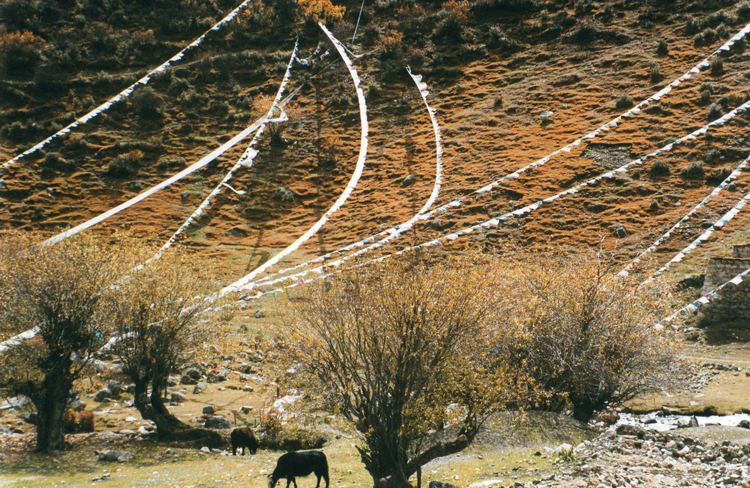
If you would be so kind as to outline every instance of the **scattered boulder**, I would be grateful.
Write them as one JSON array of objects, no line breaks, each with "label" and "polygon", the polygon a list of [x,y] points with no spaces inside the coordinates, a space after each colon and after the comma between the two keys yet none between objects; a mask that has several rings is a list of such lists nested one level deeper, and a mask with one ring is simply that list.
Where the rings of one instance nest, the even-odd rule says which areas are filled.
[{"label": "scattered boulder", "polygon": [[210,383],[216,383],[223,382],[227,381],[227,377],[224,373],[219,373],[209,372],[207,375],[207,381]]},{"label": "scattered boulder", "polygon": [[275,198],[283,202],[289,202],[294,201],[295,197],[296,196],[294,192],[290,190],[285,187],[281,187],[276,191]]},{"label": "scattered boulder", "polygon": [[557,456],[566,456],[571,454],[573,450],[573,446],[572,445],[567,443],[563,443],[554,449],[553,454]]},{"label": "scattered boulder", "polygon": [[409,186],[415,182],[415,178],[414,175],[409,174],[411,175],[408,175],[402,180],[401,185],[403,187]]},{"label": "scattered boulder", "polygon": [[203,415],[212,416],[215,414],[215,408],[211,405],[206,405],[208,406],[204,406],[202,410]]},{"label": "scattered boulder", "polygon": [[222,416],[216,415],[207,419],[204,424],[204,427],[214,429],[228,429],[232,428],[231,422],[226,419]]},{"label": "scattered boulder", "polygon": [[200,380],[202,375],[200,370],[195,367],[191,367],[186,369],[182,372],[183,377],[187,376],[196,380]]},{"label": "scattered boulder", "polygon": [[747,420],[743,420],[738,423],[737,427],[746,429],[750,429],[750,421]]},{"label": "scattered boulder", "polygon": [[635,436],[642,439],[645,434],[645,430],[642,426],[638,425],[630,424],[619,424],[616,429],[616,433],[619,435],[626,435]]},{"label": "scattered boulder", "polygon": [[457,486],[450,483],[437,481],[432,481],[428,484],[429,488],[458,488]]},{"label": "scattered boulder", "polygon": [[197,385],[199,380],[192,377],[187,375],[183,375],[181,378],[180,383],[184,385]]},{"label": "scattered boulder", "polygon": [[87,405],[86,401],[80,400],[76,400],[70,403],[70,408],[75,411],[78,412],[84,411]]},{"label": "scattered boulder", "polygon": [[207,387],[206,383],[202,382],[198,382],[198,384],[194,387],[193,392],[193,394],[199,394],[204,393]]},{"label": "scattered boulder", "polygon": [[119,462],[121,463],[129,461],[133,458],[133,454],[127,451],[111,450],[107,450],[99,453],[99,460],[109,462]]},{"label": "scattered boulder", "polygon": [[619,238],[623,238],[627,236],[627,232],[623,224],[619,224],[613,229],[613,233],[615,237]]},{"label": "scattered boulder", "polygon": [[172,392],[170,400],[170,403],[174,404],[183,403],[186,399],[186,393],[183,389],[182,391],[176,391]]},{"label": "scattered boulder", "polygon": [[[242,406],[240,409],[241,412],[246,415],[250,413],[254,408],[255,407],[249,406]],[[750,424],[749,423],[747,428],[750,428]],[[748,421],[743,421],[746,422]]]},{"label": "scattered boulder", "polygon": [[123,386],[121,382],[113,379],[108,382],[108,383],[107,389],[111,392],[111,396],[114,398],[118,398],[123,391]]},{"label": "scattered boulder", "polygon": [[256,311],[254,315],[255,318],[258,319],[262,318],[266,316],[266,312],[264,309],[260,309]]},{"label": "scattered boulder", "polygon": [[107,388],[103,388],[96,393],[94,397],[94,401],[99,402],[103,402],[112,398],[112,392]]}]

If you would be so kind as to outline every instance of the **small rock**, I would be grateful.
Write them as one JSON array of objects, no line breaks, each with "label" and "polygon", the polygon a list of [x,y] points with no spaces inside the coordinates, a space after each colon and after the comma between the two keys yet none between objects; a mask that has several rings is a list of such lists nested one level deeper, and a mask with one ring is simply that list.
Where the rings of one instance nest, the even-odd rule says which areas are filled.
[{"label": "small rock", "polygon": [[245,385],[242,389],[243,391],[248,392],[253,392],[254,390],[254,388],[253,387],[249,385]]},{"label": "small rock", "polygon": [[200,451],[206,453],[210,453],[211,451],[211,449],[209,447],[205,446],[201,448]]},{"label": "small rock", "polygon": [[123,387],[121,382],[113,379],[108,382],[108,384],[107,388],[111,393],[112,397],[115,398],[119,397],[123,390]]},{"label": "small rock", "polygon": [[618,224],[613,230],[613,234],[618,238],[623,238],[627,236],[627,232],[623,224]]},{"label": "small rock", "polygon": [[176,391],[171,393],[170,403],[176,404],[178,403],[182,403],[186,400],[186,396],[185,392],[181,391]]},{"label": "small rock", "polygon": [[107,388],[103,388],[96,393],[94,397],[94,401],[98,402],[102,402],[111,398],[112,396],[112,392]]},{"label": "small rock", "polygon": [[746,420],[743,420],[738,423],[737,427],[741,428],[750,429],[750,421]]},{"label": "small rock", "polygon": [[103,481],[107,480],[110,476],[110,473],[104,473],[102,476],[96,477],[91,480],[93,482]]},{"label": "small rock", "polygon": [[204,427],[208,428],[217,429],[230,429],[232,426],[231,422],[230,422],[222,416],[216,415],[208,418],[204,424]]},{"label": "small rock", "polygon": [[402,180],[401,185],[403,187],[409,186],[415,182],[415,178],[414,175],[409,174],[411,175],[408,175]]},{"label": "small rock", "polygon": [[100,454],[99,459],[100,461],[115,462],[121,462],[121,463],[129,461],[133,458],[133,454],[127,451],[107,450]]},{"label": "small rock", "polygon": [[572,452],[573,448],[572,444],[564,443],[554,449],[553,454],[556,455],[561,455],[563,456],[568,455]]},{"label": "small rock", "polygon": [[81,400],[76,400],[70,404],[70,408],[77,412],[83,411],[86,407],[87,405],[85,401]]},{"label": "small rock", "polygon": [[206,383],[202,382],[198,382],[198,384],[194,387],[193,392],[195,394],[199,394],[204,393],[207,387]]},{"label": "small rock", "polygon": [[181,378],[180,383],[184,385],[197,385],[198,383],[198,379],[196,379],[190,376],[184,375]]},{"label": "small rock", "polygon": [[255,408],[251,406],[243,406],[239,409],[242,413],[247,415],[248,414]]},{"label": "small rock", "polygon": [[202,412],[203,415],[212,416],[215,414],[215,410],[213,406],[212,405],[208,405],[203,407]]},{"label": "small rock", "polygon": [[255,318],[258,319],[262,318],[266,316],[266,312],[264,309],[260,309],[256,311],[254,315]]}]

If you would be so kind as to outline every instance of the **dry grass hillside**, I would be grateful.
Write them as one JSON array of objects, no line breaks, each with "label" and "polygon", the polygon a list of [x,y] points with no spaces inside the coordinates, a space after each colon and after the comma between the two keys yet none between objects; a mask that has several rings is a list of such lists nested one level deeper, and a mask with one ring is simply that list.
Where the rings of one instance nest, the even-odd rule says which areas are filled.
[{"label": "dry grass hillside", "polygon": [[[638,104],[690,69],[750,21],[748,4],[722,0],[585,1],[533,0],[412,1],[380,0],[366,2],[356,42],[350,43],[361,2],[337,1],[347,7],[343,20],[329,27],[360,57],[355,63],[367,95],[370,141],[364,173],[352,196],[315,237],[284,263],[298,262],[345,245],[410,219],[429,197],[435,178],[435,142],[429,115],[404,66],[424,76],[444,139],[444,181],[436,207],[467,194],[566,145],[628,109],[624,94]],[[255,0],[237,20],[207,37],[203,45],[110,110],[0,174],[0,225],[5,228],[51,232],[85,222],[193,163],[265,113],[283,75],[298,33],[301,59],[327,40],[315,24],[293,17],[294,2]],[[42,50],[19,67],[6,60],[0,80],[0,160],[9,159],[109,98],[191,42],[238,3],[228,0],[86,1],[6,0],[3,4],[3,40],[28,30]],[[241,170],[230,184],[245,195],[225,191],[182,242],[193,250],[222,259],[217,277],[229,283],[294,241],[325,213],[342,192],[352,174],[359,149],[359,112],[353,82],[333,48],[330,56],[313,67],[293,66],[290,88],[305,84],[290,106],[291,121],[261,140],[254,168]],[[682,217],[750,153],[745,132],[749,118],[743,115],[695,140],[659,157],[671,170],[665,175],[652,174],[650,163],[542,207],[528,215],[454,241],[452,247],[476,245],[501,251],[534,245],[619,246],[623,262],[634,257]],[[643,155],[685,135],[748,100],[749,55],[742,41],[711,65],[636,116],[486,194],[471,196],[459,207],[428,220],[383,249],[390,251],[444,235],[540,200]],[[242,143],[203,170],[95,227],[97,233],[128,226],[157,244],[167,240],[226,173],[245,148]],[[654,255],[663,264],[749,191],[750,180],[744,175]],[[750,213],[741,214],[675,271],[681,274],[702,267],[704,260],[745,237]],[[704,174],[689,178],[680,171],[694,162],[702,164]],[[278,198],[281,186],[295,193],[292,199]],[[618,238],[612,230],[621,223],[627,234]]]}]

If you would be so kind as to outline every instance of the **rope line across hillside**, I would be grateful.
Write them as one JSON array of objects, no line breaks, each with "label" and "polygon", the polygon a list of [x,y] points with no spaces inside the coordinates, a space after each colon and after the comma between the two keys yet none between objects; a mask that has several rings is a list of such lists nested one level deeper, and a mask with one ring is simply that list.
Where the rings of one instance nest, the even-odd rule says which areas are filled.
[{"label": "rope line across hillside", "polygon": [[[456,199],[431,211],[422,214],[421,219],[424,220],[430,218],[439,212],[449,212],[452,208],[459,207],[466,200],[471,197],[491,192],[503,182],[512,179],[517,179],[520,174],[539,167],[545,164],[553,157],[563,152],[570,152],[572,148],[584,141],[593,139],[601,133],[616,128],[622,119],[636,116],[651,103],[659,101],[684,81],[701,72],[701,68],[706,68],[710,66],[710,59],[721,52],[729,51],[736,42],[744,38],[750,31],[750,24],[747,24],[744,28],[699,63],[662,89],[593,131],[581,137],[564,147],[559,149],[512,173],[504,176],[465,196]],[[283,269],[257,280],[258,283],[267,281],[280,274],[291,272],[306,266],[321,263],[333,257],[369,243],[393,232],[397,228],[393,227],[344,247],[295,266]]]},{"label": "rope line across hillside", "polygon": [[253,280],[256,276],[277,263],[283,258],[297,249],[305,242],[315,235],[334,213],[342,207],[357,185],[364,169],[368,145],[368,133],[369,129],[366,103],[359,77],[343,46],[323,24],[319,23],[320,27],[333,43],[347,67],[354,84],[359,103],[361,128],[360,149],[355,169],[347,186],[331,208],[306,232],[293,243],[256,269],[244,277],[222,290],[221,294],[241,289]]},{"label": "rope line across hillside", "polygon": [[[398,237],[403,233],[412,228],[422,214],[428,211],[438,197],[442,182],[442,173],[443,167],[442,162],[443,150],[441,140],[441,131],[435,115],[437,111],[429,106],[427,99],[429,92],[426,83],[422,82],[422,76],[413,74],[408,66],[408,72],[420,93],[431,120],[435,137],[436,155],[436,169],[435,180],[431,194],[421,209],[409,220],[388,230],[389,234],[383,240],[333,262],[328,265],[340,266],[344,262],[381,247],[389,241]],[[319,266],[302,272],[268,281],[251,283],[246,288],[251,289],[257,286],[269,286],[286,281],[299,279],[311,273],[322,273],[325,266]]]},{"label": "rope line across hillside", "polygon": [[123,90],[118,94],[65,127],[22,153],[7,161],[0,166],[0,173],[9,166],[16,163],[22,158],[31,154],[39,150],[57,138],[66,135],[73,129],[88,122],[110,108],[116,103],[129,97],[139,85],[146,85],[155,74],[165,71],[171,64],[180,60],[184,57],[185,53],[194,48],[199,46],[210,32],[220,30],[223,25],[233,20],[253,0],[244,0],[242,3],[190,44],[168,60],[152,70],[133,84]]},{"label": "rope line across hillside", "polygon": [[[235,164],[229,171],[222,180],[189,217],[158,251],[154,258],[160,258],[163,252],[174,244],[178,237],[180,235],[202,215],[211,204],[211,200],[216,198],[221,192],[224,185],[232,189],[228,184],[236,171],[243,167],[251,168],[258,151],[253,148],[264,132],[265,126],[267,122],[280,123],[289,119],[278,104],[279,104],[287,83],[290,78],[292,68],[297,52],[299,43],[299,39],[297,39],[284,76],[271,106],[265,116],[265,120],[259,127],[253,138],[245,151]],[[277,109],[281,112],[280,117],[275,119],[270,118]]]},{"label": "rope line across hillside", "polygon": [[716,197],[735,179],[739,176],[750,161],[750,155],[725,179],[707,196],[695,206],[684,216],[665,233],[661,236],[648,248],[641,253],[618,274],[622,277],[627,277],[631,269],[640,262],[644,256],[655,251],[661,245],[667,241],[671,236],[673,232],[679,228],[702,208],[711,200]]},{"label": "rope line across hillside", "polygon": [[[393,254],[388,254],[373,260],[358,264],[358,266],[379,262],[391,257],[401,255],[407,252],[435,246],[445,243],[453,242],[459,238],[480,230],[495,227],[513,217],[518,218],[525,216],[542,206],[565,196],[574,194],[600,181],[613,178],[616,174],[625,173],[631,168],[638,165],[642,165],[645,161],[662,153],[671,151],[674,147],[686,141],[693,141],[699,136],[705,135],[710,127],[721,126],[739,114],[747,111],[750,107],[750,101],[748,101],[719,118],[709,123],[687,135],[648,154],[570,188],[532,204],[488,220],[482,223],[437,238],[422,244],[407,247]],[[275,294],[289,288],[297,286],[302,283],[298,282],[287,286],[245,297],[245,300],[259,298],[268,294]],[[315,279],[322,279],[330,275],[330,273],[321,276]]]}]

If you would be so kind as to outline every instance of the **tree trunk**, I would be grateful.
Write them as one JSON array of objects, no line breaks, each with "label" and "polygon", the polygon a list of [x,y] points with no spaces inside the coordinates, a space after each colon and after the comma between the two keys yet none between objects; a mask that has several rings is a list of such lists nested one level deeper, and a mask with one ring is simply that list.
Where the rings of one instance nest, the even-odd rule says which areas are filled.
[{"label": "tree trunk", "polygon": [[[152,421],[156,424],[158,439],[165,441],[195,441],[212,448],[223,448],[227,443],[223,436],[217,432],[205,429],[196,429],[186,425],[169,412],[163,402],[160,383],[156,381],[151,382],[147,379],[136,379],[135,384],[135,405],[143,419]],[[148,388],[150,382],[152,387],[151,394],[148,396]]]},{"label": "tree trunk", "polygon": [[72,387],[72,380],[50,372],[45,378],[42,385],[41,397],[34,402],[37,409],[36,425],[37,429],[37,439],[36,452],[51,452],[64,449],[64,434],[62,418],[66,407],[69,394]]}]

